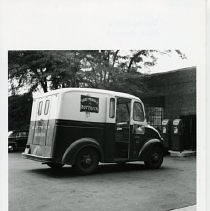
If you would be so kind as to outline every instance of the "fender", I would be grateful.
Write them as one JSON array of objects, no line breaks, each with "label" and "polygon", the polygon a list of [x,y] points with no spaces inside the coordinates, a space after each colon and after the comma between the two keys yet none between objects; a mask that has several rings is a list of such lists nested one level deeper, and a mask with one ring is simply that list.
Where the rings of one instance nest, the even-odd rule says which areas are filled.
[{"label": "fender", "polygon": [[148,124],[147,123],[146,127],[156,132],[159,138],[161,139],[161,136],[158,130],[152,126]]},{"label": "fender", "polygon": [[74,142],[68,147],[63,155],[62,159],[62,163],[69,164],[71,165],[74,164],[76,157],[77,154],[82,148],[87,147],[92,147],[96,149],[99,153],[99,157],[100,161],[104,162],[104,154],[102,148],[99,143],[95,140],[91,138],[82,138],[80,139],[79,139]]},{"label": "fender", "polygon": [[147,160],[148,154],[151,149],[154,145],[156,145],[161,146],[159,147],[163,149],[163,145],[161,141],[158,139],[151,139],[145,143],[139,152],[138,158],[140,159],[138,160]]}]

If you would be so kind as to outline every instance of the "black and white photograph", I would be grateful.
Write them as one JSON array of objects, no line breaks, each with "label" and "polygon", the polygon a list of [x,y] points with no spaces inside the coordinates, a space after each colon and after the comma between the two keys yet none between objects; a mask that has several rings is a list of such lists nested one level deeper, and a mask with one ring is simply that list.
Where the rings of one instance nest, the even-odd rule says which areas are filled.
[{"label": "black and white photograph", "polygon": [[69,210],[96,210],[167,210],[189,206],[193,209],[196,202],[196,66],[189,67],[161,72],[154,67],[162,61],[167,62],[174,61],[185,64],[188,57],[180,50],[167,50],[163,51],[155,50],[76,50],[54,51],[8,51],[9,100],[8,102],[9,122],[8,150],[9,154],[9,210]]},{"label": "black and white photograph", "polygon": [[1,151],[1,182],[2,188],[0,200],[1,210],[10,211],[99,211],[186,211],[207,210],[207,163],[206,122],[206,106],[205,52],[205,1],[198,2],[194,0],[174,1],[169,2],[164,0],[147,2],[143,0],[130,2],[126,0],[113,2],[80,1],[48,2],[22,0],[18,3],[12,0],[2,6],[8,9],[3,11],[1,28],[6,30],[1,35],[3,67],[1,83],[2,140]]}]

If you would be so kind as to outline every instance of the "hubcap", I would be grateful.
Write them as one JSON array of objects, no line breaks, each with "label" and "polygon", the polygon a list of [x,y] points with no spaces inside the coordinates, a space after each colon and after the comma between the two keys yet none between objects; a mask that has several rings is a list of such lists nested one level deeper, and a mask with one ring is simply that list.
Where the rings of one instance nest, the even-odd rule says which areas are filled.
[{"label": "hubcap", "polygon": [[85,168],[87,168],[91,166],[92,162],[91,156],[89,155],[83,155],[81,159],[81,165]]},{"label": "hubcap", "polygon": [[152,161],[154,162],[158,162],[159,161],[159,157],[158,153],[153,153],[152,156]]},{"label": "hubcap", "polygon": [[14,147],[13,149],[13,146],[9,146],[9,151],[13,151]]}]

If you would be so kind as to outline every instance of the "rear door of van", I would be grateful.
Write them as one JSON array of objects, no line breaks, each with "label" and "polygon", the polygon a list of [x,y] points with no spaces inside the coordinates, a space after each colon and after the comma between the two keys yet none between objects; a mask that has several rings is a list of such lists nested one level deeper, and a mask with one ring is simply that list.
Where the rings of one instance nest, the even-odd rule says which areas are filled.
[{"label": "rear door of van", "polygon": [[45,146],[46,144],[46,140],[48,127],[49,119],[50,108],[51,96],[43,98],[41,98],[39,99],[37,103],[38,103],[38,107],[36,119],[35,124],[35,129],[34,133],[33,144],[38,145]]},{"label": "rear door of van", "polygon": [[57,103],[56,95],[50,95],[52,96],[48,96],[41,98],[36,99],[36,101],[33,109],[32,110],[33,120],[32,118],[29,137],[28,144],[30,144],[30,154],[37,156],[47,157],[51,157],[52,156],[53,144],[53,140],[52,142],[53,137],[54,129],[55,124],[54,123],[55,121],[50,120],[51,115],[52,111],[55,107],[54,103]]}]

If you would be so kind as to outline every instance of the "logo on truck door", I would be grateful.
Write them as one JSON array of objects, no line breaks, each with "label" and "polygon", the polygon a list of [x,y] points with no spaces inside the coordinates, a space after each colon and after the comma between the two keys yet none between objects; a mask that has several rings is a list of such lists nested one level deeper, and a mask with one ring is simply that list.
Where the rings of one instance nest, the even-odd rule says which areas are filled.
[{"label": "logo on truck door", "polygon": [[81,96],[80,111],[81,112],[89,112],[98,113],[99,111],[99,98],[93,97],[82,95]]}]

